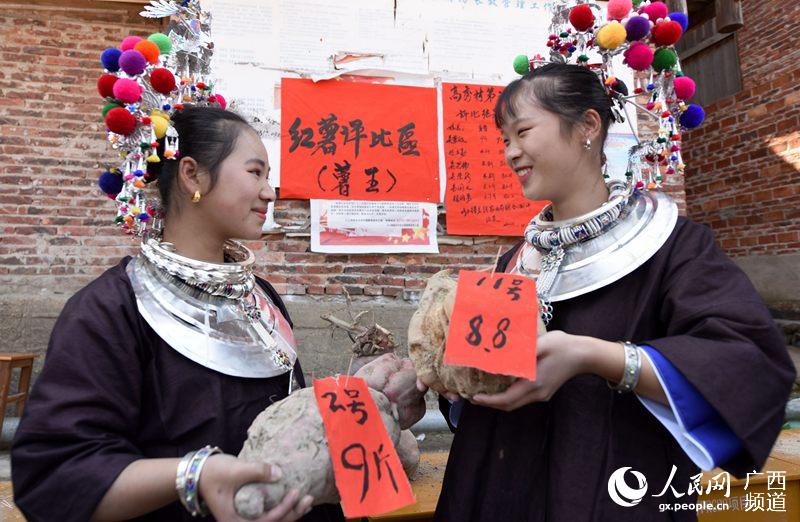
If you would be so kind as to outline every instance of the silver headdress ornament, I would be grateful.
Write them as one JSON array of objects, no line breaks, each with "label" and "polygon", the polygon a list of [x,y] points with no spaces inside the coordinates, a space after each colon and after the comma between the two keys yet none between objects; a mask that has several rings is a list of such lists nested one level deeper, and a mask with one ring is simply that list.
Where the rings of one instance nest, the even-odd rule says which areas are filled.
[{"label": "silver headdress ornament", "polygon": [[[688,27],[688,17],[683,13],[670,13],[662,1],[610,0],[604,9],[593,2],[558,0],[551,5],[552,19],[548,41],[549,57],[518,55],[514,61],[514,70],[521,75],[549,63],[575,64],[589,68],[597,74],[611,100],[612,118],[619,123],[625,122],[625,105],[631,105],[659,123],[655,135],[637,136],[638,144],[630,149],[625,182],[607,180],[610,195],[607,203],[590,213],[567,221],[554,222],[548,206],[530,224],[525,233],[526,240],[513,271],[527,273],[538,272],[537,285],[543,319],[546,325],[554,317],[551,303],[581,295],[620,279],[650,258],[666,241],[677,219],[677,207],[669,197],[658,191],[647,190],[661,188],[664,176],[683,172],[684,164],[681,155],[681,130],[699,126],[704,118],[703,108],[687,103],[695,91],[695,82],[682,74],[674,46]],[[612,59],[621,54],[624,58],[623,63],[647,83],[645,88],[635,88],[631,94],[627,86],[615,76]],[[641,105],[635,99],[646,94],[648,101]],[[592,56],[598,55],[601,61],[591,64]],[[538,266],[529,269],[528,262]]]},{"label": "silver headdress ornament", "polygon": [[[615,122],[625,122],[625,105],[633,106],[646,116],[657,121],[659,130],[652,136],[637,137],[639,144],[631,148],[626,176],[632,189],[649,189],[660,188],[665,175],[684,172],[684,165],[681,154],[681,130],[700,126],[705,116],[701,106],[687,103],[696,90],[694,81],[682,73],[674,46],[688,27],[688,18],[684,13],[668,11],[667,5],[660,1],[610,0],[604,9],[592,2],[560,0],[551,5],[552,18],[548,40],[549,57],[518,55],[514,61],[514,70],[521,75],[548,63],[572,63],[588,67],[598,74],[612,101],[612,112]],[[624,63],[646,82],[646,88],[637,88],[630,92],[625,84],[615,76],[612,59],[621,53]],[[641,105],[635,99],[646,94],[649,99]],[[590,63],[591,55],[599,55],[600,63]]]},{"label": "silver headdress ornament", "polygon": [[227,103],[224,97],[214,92],[210,68],[213,45],[210,35],[210,14],[202,10],[198,1],[178,1],[154,0],[139,14],[148,18],[171,17],[168,34],[156,33],[144,39],[135,35],[126,37],[118,48],[108,48],[102,53],[101,61],[105,71],[98,81],[98,91],[105,100],[103,115],[108,132],[108,140],[121,157],[120,163],[101,174],[98,182],[102,190],[117,204],[116,223],[127,233],[141,237],[148,231],[159,231],[161,214],[157,197],[148,186],[157,181],[158,171],[157,164],[164,160],[177,160],[180,154],[178,133],[171,123],[171,115],[185,105],[204,105],[225,108]]}]

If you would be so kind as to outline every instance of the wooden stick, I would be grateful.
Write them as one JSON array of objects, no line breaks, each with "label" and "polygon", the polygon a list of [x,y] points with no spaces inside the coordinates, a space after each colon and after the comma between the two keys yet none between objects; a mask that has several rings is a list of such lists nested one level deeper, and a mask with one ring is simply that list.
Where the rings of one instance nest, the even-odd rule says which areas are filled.
[{"label": "wooden stick", "polygon": [[491,278],[493,278],[502,250],[502,245],[498,250],[494,263],[491,273]]}]

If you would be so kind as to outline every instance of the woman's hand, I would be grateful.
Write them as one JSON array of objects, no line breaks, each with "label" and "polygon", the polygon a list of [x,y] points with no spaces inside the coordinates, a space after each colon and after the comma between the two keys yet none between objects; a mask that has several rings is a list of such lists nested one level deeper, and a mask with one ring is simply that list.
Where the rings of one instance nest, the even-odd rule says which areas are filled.
[{"label": "woman's hand", "polygon": [[[453,392],[445,392],[440,394],[450,401],[450,402],[454,402],[460,399],[460,397],[457,393]],[[416,385],[417,388],[420,392],[425,393],[428,391],[429,387],[426,383],[424,383],[421,379],[417,378]]]},{"label": "woman's hand", "polygon": [[[236,521],[252,522],[237,516],[234,505],[234,496],[240,487],[248,483],[257,482],[274,482],[280,479],[281,473],[279,467],[261,463],[246,462],[229,455],[219,454],[209,457],[203,468],[199,484],[200,495],[215,518],[221,522]],[[293,522],[310,511],[313,499],[309,494],[300,500],[298,491],[292,490],[277,506],[260,517],[254,522]]]},{"label": "woman's hand", "polygon": [[571,335],[561,331],[550,331],[538,337],[537,350],[537,377],[535,381],[520,379],[516,381],[504,392],[496,394],[478,394],[473,397],[472,402],[477,405],[490,407],[506,411],[511,411],[527,404],[549,400],[566,381],[579,374],[588,372],[590,368],[590,353],[588,340],[592,338]]}]

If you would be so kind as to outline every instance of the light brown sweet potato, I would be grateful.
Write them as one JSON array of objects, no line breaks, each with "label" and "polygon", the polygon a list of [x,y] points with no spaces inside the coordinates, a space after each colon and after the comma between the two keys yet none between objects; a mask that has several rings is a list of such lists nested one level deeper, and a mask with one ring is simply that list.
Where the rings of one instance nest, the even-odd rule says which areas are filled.
[{"label": "light brown sweet potato", "polygon": [[413,363],[408,359],[401,359],[393,353],[387,353],[373,360],[360,368],[354,375],[364,379],[368,387],[381,392],[397,407],[400,428],[404,430],[409,428],[424,416],[426,408],[424,397],[424,392],[420,392],[416,386],[416,373],[413,367]]},{"label": "light brown sweet potato", "polygon": [[[282,478],[276,483],[252,483],[244,486],[236,493],[234,501],[237,512],[242,517],[254,519],[278,504],[290,490],[297,489],[302,496],[308,494],[314,496],[314,505],[339,502],[339,495],[336,489],[332,463],[321,417],[312,387],[299,390],[268,408],[255,419],[248,431],[248,437],[238,457],[245,460],[279,465],[282,471]],[[370,390],[390,438],[397,449],[404,468],[414,469],[419,460],[419,453],[412,435],[410,441],[406,435],[401,445],[401,432],[395,408],[382,392]]]},{"label": "light brown sweet potato", "polygon": [[[409,355],[414,365],[418,378],[432,389],[440,393],[452,392],[469,399],[479,393],[493,394],[505,391],[516,378],[508,376],[492,374],[468,367],[445,365],[444,358],[446,340],[455,299],[457,280],[448,269],[435,274],[429,279],[416,311],[411,318],[408,335]],[[544,333],[545,327],[539,319],[539,332]]]},{"label": "light brown sweet potato", "polygon": [[409,479],[413,479],[419,466],[420,458],[419,446],[416,438],[410,430],[401,431],[399,440],[396,446],[397,453],[405,472]]}]

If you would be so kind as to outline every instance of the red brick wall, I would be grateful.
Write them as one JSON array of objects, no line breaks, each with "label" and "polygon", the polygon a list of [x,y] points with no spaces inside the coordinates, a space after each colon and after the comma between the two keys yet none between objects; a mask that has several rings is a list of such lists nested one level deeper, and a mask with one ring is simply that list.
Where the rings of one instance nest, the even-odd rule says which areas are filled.
[{"label": "red brick wall", "polygon": [[48,5],[33,5],[26,3],[1,3],[0,16],[0,277],[14,286],[25,288],[38,287],[37,276],[71,276],[59,279],[69,286],[79,286],[124,255],[133,251],[132,242],[107,225],[113,217],[113,204],[102,198],[95,187],[98,174],[114,154],[105,141],[100,111],[102,104],[95,87],[97,78],[102,71],[98,57],[104,48],[115,45],[127,34],[147,35],[160,29],[159,23],[139,17],[137,8],[103,3],[54,2]]},{"label": "red brick wall", "polygon": [[800,34],[796,29],[800,16],[800,3],[746,1],[743,5],[745,26],[736,35],[741,66],[743,88],[740,93],[723,99],[706,108],[707,118],[703,126],[686,134],[686,193],[689,216],[712,227],[722,247],[732,256],[796,253],[800,248],[800,86]]},{"label": "red brick wall", "polygon": [[[117,44],[128,34],[146,35],[160,29],[157,23],[136,16],[140,8],[120,6],[110,2],[50,2],[44,6],[0,1],[0,164],[0,284],[5,292],[36,292],[55,285],[66,294],[80,287],[125,255],[136,252],[135,243],[112,227],[113,206],[96,187],[96,176],[115,155],[105,142],[100,113],[102,104],[94,86],[101,71],[98,57],[104,48]],[[275,283],[281,294],[340,295],[345,288],[353,295],[384,296],[410,300],[418,295],[430,274],[447,267],[471,268],[492,265],[500,247],[507,249],[516,238],[443,237],[439,255],[326,255],[309,252],[309,236],[279,234],[251,244],[258,254],[259,270]],[[275,215],[279,223],[301,223],[308,219],[308,201],[280,201]],[[681,179],[673,179],[674,195],[682,201]]]}]

